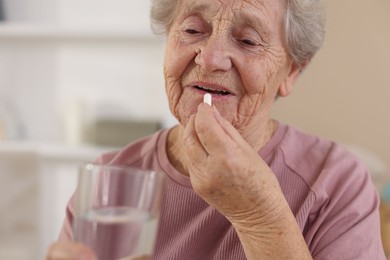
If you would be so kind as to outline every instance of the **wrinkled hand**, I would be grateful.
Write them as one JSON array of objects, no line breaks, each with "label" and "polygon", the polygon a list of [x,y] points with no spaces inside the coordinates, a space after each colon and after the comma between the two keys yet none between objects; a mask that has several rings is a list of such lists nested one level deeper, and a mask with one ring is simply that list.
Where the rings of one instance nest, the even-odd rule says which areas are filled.
[{"label": "wrinkled hand", "polygon": [[97,260],[96,256],[92,250],[86,246],[80,243],[76,242],[69,242],[59,241],[52,244],[51,244],[49,248],[46,256],[46,260]]},{"label": "wrinkled hand", "polygon": [[185,129],[184,136],[185,151],[188,157],[190,178],[194,189],[202,198],[226,217],[233,223],[246,222],[254,221],[269,220],[278,208],[279,202],[283,196],[276,178],[271,170],[252,147],[247,143],[233,126],[219,114],[216,108],[203,103],[198,106],[198,112],[191,117]]}]

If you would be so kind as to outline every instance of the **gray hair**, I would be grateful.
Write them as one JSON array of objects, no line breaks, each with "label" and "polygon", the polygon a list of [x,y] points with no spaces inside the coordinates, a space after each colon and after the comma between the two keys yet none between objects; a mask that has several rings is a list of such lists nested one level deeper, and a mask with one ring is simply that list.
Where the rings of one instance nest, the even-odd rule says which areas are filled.
[{"label": "gray hair", "polygon": [[[313,58],[315,54],[321,47],[325,36],[325,6],[322,0],[286,0],[287,4],[287,9],[285,13],[285,44],[290,57],[297,65],[302,66]],[[177,5],[179,0],[151,0],[152,4],[151,9],[151,22],[152,30],[157,34],[167,34],[168,31],[173,21]]]}]

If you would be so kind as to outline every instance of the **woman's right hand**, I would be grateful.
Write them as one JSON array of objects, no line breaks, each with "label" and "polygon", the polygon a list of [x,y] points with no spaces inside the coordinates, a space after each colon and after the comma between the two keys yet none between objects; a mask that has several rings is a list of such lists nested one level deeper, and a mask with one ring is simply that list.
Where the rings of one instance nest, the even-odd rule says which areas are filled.
[{"label": "woman's right hand", "polygon": [[57,241],[50,245],[46,256],[46,260],[96,260],[97,258],[94,252],[90,248],[83,244],[78,242],[66,241]]}]

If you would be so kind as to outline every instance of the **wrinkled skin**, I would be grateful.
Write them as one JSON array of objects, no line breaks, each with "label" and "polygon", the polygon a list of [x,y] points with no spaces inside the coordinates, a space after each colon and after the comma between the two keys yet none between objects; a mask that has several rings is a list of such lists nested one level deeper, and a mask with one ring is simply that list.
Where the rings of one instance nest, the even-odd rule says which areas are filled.
[{"label": "wrinkled skin", "polygon": [[[237,0],[220,1],[214,0],[181,0],[173,23],[168,34],[164,68],[167,95],[171,111],[181,124],[169,132],[167,149],[170,162],[182,173],[189,176],[195,192],[230,221],[236,230],[248,259],[311,259],[308,249],[276,179],[272,171],[257,153],[270,139],[275,129],[275,122],[269,119],[269,112],[276,97],[289,95],[301,69],[290,61],[283,43],[283,29],[284,1],[266,0],[249,1]],[[213,98],[213,107],[202,103],[204,93],[211,93]]]},{"label": "wrinkled skin", "polygon": [[[289,94],[299,72],[291,63],[286,52],[283,41],[283,29],[284,1],[222,1],[210,1],[206,0],[192,1],[182,0],[172,26],[169,31],[166,50],[164,72],[169,103],[172,112],[182,125],[186,125],[191,115],[195,113],[204,93],[193,87],[193,85],[203,85],[208,88],[226,90],[230,95],[213,95],[213,101],[223,117],[227,119],[254,148],[259,148],[259,141],[264,133],[259,128],[264,129],[268,119],[268,114],[277,94],[284,96]],[[201,50],[199,55],[196,50]]]},{"label": "wrinkled skin", "polygon": [[[171,130],[168,149],[171,161],[182,173],[190,176],[195,191],[228,218],[237,215],[252,215],[254,211],[271,212],[281,198],[277,182],[270,169],[258,155],[257,151],[268,141],[274,130],[274,122],[268,118],[269,111],[277,95],[285,96],[290,93],[300,70],[290,62],[283,43],[283,1],[216,1],[204,0],[198,1],[182,0],[174,21],[168,35],[164,70],[168,97],[171,110],[181,124],[180,129]],[[214,109],[201,104],[203,96],[207,92],[212,92]]]}]

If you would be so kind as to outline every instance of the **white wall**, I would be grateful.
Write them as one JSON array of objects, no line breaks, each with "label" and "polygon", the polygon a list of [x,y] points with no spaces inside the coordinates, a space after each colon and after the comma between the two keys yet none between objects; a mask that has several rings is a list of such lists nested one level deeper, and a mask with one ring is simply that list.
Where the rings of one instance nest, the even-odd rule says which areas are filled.
[{"label": "white wall", "polygon": [[[107,0],[50,0],[45,3],[41,0],[18,1],[6,0],[5,5],[6,12],[10,14],[7,23],[41,24],[43,28],[49,28],[43,35],[10,37],[0,35],[0,68],[4,68],[0,73],[0,98],[9,111],[20,116],[16,123],[21,122],[19,135],[26,139],[53,142],[69,141],[69,132],[78,132],[74,128],[82,128],[93,122],[94,117],[103,115],[160,121],[165,125],[173,123],[167,107],[162,73],[163,39],[153,36],[149,28],[149,1],[117,0],[115,2]],[[73,119],[69,127],[69,119],[78,117],[78,121]]]},{"label": "white wall", "polygon": [[107,109],[118,115],[139,118],[161,118],[164,93],[164,87],[162,79],[162,45],[158,42],[139,41],[133,43],[125,42],[103,43],[72,43],[64,44],[59,53],[59,89],[58,96],[64,105],[69,101],[76,98],[88,103],[88,107],[92,109]]},{"label": "white wall", "polygon": [[15,125],[15,132],[11,134],[11,137],[27,137],[46,140],[55,140],[59,136],[55,133],[58,129],[55,124],[57,117],[54,107],[56,106],[56,89],[55,89],[57,73],[56,47],[50,44],[34,43],[29,43],[10,40],[11,41],[0,42],[0,73],[0,101],[10,114],[10,123]]},{"label": "white wall", "polygon": [[57,0],[59,3],[59,15],[61,24],[67,26],[98,26],[111,28],[118,27],[124,27],[129,28],[134,31],[149,32],[149,20],[148,18],[150,2],[149,0],[144,1],[126,0],[77,0]]},{"label": "white wall", "polygon": [[59,17],[58,14],[58,0],[2,0],[5,11],[6,20],[16,22],[42,23],[53,22],[57,21]]}]

